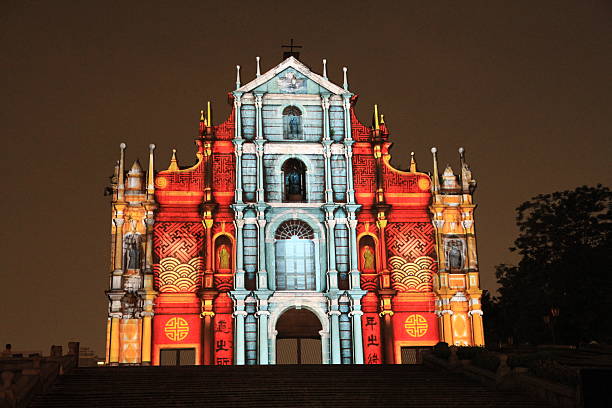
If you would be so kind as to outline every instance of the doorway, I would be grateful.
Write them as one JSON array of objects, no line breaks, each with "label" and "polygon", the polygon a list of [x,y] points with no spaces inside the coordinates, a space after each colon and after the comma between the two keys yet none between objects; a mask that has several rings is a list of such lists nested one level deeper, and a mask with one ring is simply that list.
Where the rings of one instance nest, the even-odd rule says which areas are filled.
[{"label": "doorway", "polygon": [[423,350],[427,350],[429,348],[417,347],[401,347],[401,364],[418,365],[423,364],[422,354]]},{"label": "doorway", "polygon": [[322,347],[320,333],[322,329],[321,323],[315,314],[308,310],[304,309],[291,309],[282,314],[276,325],[276,329],[278,333],[276,339],[276,364],[322,364]]},{"label": "doorway", "polygon": [[195,348],[183,348],[181,349],[164,349],[160,350],[160,366],[176,366],[195,365],[196,352]]}]

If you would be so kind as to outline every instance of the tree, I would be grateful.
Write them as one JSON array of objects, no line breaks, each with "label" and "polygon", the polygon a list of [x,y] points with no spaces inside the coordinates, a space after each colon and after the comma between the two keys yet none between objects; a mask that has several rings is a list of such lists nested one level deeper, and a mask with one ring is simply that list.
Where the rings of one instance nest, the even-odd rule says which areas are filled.
[{"label": "tree", "polygon": [[501,321],[499,337],[512,336],[516,341],[537,343],[555,341],[570,343],[595,340],[600,341],[612,341],[612,295],[610,291],[612,287],[612,194],[609,188],[599,185],[595,187],[582,186],[574,190],[539,195],[517,207],[517,223],[519,235],[511,249],[522,257],[518,265],[500,265],[495,269],[499,285],[499,295],[490,306]]}]

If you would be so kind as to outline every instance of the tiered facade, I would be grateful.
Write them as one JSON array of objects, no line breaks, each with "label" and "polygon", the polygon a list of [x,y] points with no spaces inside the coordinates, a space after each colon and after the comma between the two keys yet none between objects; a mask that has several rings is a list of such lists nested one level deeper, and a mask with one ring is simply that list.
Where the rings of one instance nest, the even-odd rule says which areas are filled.
[{"label": "tiered facade", "polygon": [[337,364],[361,364],[400,363],[415,359],[420,349],[441,341],[459,345],[480,345],[484,344],[472,200],[475,182],[460,150],[461,170],[458,178],[449,166],[439,178],[435,148],[433,176],[418,171],[413,157],[407,172],[391,167],[389,131],[376,111],[372,127],[364,126],[354,115],[355,95],[349,91],[345,68],[342,88],[329,81],[325,71],[318,76],[293,56],[266,73],[243,85],[238,74],[236,88],[230,95],[233,111],[223,124],[213,125],[210,107],[201,116],[195,166],[180,167],[174,151],[168,170],[154,172],[154,146],[150,145],[148,170],[146,174],[137,161],[126,174],[123,143],[112,184],[113,235],[106,360],[108,364],[269,364],[307,361]]}]

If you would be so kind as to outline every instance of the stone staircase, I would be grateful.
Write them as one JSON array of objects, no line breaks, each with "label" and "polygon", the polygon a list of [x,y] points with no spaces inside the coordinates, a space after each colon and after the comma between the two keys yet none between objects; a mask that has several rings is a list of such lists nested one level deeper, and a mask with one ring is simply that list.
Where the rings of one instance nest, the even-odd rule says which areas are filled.
[{"label": "stone staircase", "polygon": [[494,391],[463,376],[425,366],[391,365],[278,365],[274,366],[200,366],[178,367],[106,367],[78,368],[61,377],[48,393],[34,398],[31,407],[259,407],[471,407],[540,407],[548,406],[526,395],[505,391]]}]

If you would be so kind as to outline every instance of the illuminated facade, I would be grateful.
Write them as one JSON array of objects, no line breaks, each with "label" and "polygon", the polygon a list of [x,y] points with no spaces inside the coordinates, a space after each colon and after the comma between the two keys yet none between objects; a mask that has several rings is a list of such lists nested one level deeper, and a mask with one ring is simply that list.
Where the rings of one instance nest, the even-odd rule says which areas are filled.
[{"label": "illuminated facade", "polygon": [[243,86],[238,73],[236,89],[229,95],[233,108],[227,121],[213,126],[210,107],[201,116],[195,166],[180,167],[174,151],[167,170],[154,171],[154,146],[150,145],[148,169],[145,173],[137,161],[127,173],[124,167],[124,143],[112,183],[112,212],[113,224],[106,362],[110,364],[270,364],[300,362],[342,364],[402,363],[418,358],[418,351],[442,341],[459,345],[484,345],[472,198],[475,182],[460,150],[461,170],[457,177],[449,166],[439,178],[434,148],[434,177],[418,171],[413,157],[408,171],[399,171],[390,165],[388,129],[376,110],[372,127],[362,125],[353,113],[357,97],[349,91],[345,68],[343,87],[328,81],[325,67],[319,76],[291,55],[272,70],[258,76]]}]

